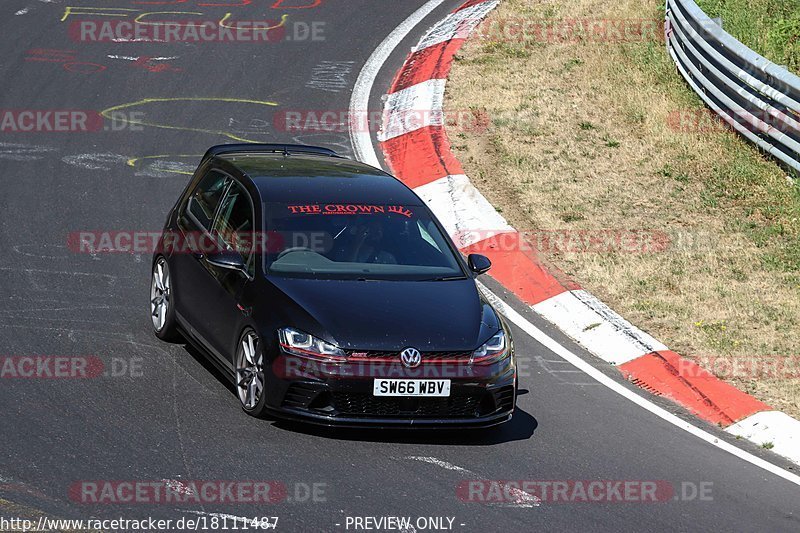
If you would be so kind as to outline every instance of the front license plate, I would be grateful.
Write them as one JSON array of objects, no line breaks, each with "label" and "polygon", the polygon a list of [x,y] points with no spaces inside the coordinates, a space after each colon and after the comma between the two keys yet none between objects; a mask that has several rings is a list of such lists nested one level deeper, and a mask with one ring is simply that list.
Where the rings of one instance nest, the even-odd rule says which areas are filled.
[{"label": "front license plate", "polygon": [[373,391],[374,396],[405,396],[428,397],[450,397],[450,380],[410,379],[375,379]]}]

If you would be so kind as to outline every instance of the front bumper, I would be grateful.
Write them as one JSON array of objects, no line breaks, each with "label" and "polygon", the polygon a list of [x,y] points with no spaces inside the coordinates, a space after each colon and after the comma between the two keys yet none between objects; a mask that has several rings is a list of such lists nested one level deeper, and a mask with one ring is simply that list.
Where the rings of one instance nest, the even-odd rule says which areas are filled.
[{"label": "front bumper", "polygon": [[[390,367],[380,367],[378,372],[361,367],[356,371],[346,365],[336,365],[335,369],[315,367],[312,372],[306,367],[296,375],[288,376],[283,372],[273,372],[267,402],[268,411],[277,417],[330,426],[365,427],[453,427],[487,427],[503,423],[511,418],[516,402],[516,372],[512,356],[501,362],[478,368],[467,368],[465,364],[447,369],[439,365],[416,372]],[[377,377],[400,379],[451,379],[450,397],[381,397],[373,395],[373,380]],[[273,364],[273,369],[285,366]]]}]

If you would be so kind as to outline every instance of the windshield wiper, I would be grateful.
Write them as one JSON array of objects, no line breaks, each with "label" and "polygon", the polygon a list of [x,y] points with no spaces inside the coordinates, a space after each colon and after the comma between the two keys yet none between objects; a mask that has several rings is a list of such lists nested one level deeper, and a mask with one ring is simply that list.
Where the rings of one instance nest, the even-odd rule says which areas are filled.
[{"label": "windshield wiper", "polygon": [[462,280],[467,279],[463,276],[443,276],[441,277],[431,278],[420,280],[423,281],[449,281]]}]

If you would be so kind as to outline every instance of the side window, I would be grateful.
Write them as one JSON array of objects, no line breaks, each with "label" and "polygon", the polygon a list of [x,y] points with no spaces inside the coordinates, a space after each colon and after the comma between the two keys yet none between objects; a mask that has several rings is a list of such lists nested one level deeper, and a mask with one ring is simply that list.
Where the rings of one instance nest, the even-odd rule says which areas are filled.
[{"label": "side window", "polygon": [[248,193],[237,182],[233,183],[221,204],[218,217],[214,225],[212,233],[217,239],[221,246],[229,250],[237,250],[242,256],[249,268],[251,268],[251,260],[253,242],[254,215]]},{"label": "side window", "polygon": [[211,231],[214,215],[227,186],[231,179],[221,172],[212,170],[205,175],[202,179],[190,197],[187,204],[186,211],[190,215],[189,219],[197,222],[191,225],[200,224],[201,228],[207,231]]}]

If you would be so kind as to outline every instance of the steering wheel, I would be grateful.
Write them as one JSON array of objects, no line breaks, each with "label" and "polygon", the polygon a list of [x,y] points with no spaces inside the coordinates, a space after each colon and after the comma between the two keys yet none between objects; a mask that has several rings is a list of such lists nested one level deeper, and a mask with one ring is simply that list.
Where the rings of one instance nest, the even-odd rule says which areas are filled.
[{"label": "steering wheel", "polygon": [[277,260],[281,259],[284,256],[290,253],[294,252],[303,251],[313,252],[315,251],[307,247],[301,246],[295,246],[297,247],[292,247],[285,249],[279,253],[276,259]]}]

